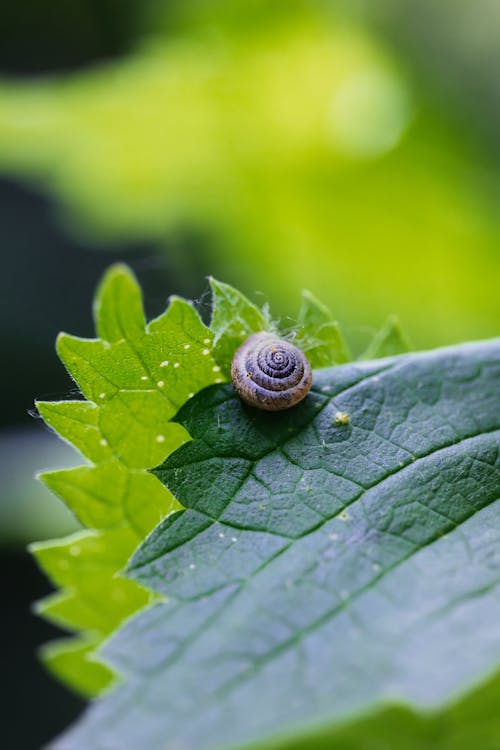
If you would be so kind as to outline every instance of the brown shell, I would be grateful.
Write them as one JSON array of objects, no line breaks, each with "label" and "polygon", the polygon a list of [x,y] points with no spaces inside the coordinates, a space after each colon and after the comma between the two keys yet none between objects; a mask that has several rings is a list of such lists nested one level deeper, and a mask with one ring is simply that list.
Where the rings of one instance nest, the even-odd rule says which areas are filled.
[{"label": "brown shell", "polygon": [[268,411],[279,411],[287,409],[302,401],[309,391],[312,383],[312,372],[310,364],[304,353],[294,345],[267,332],[261,332],[250,336],[235,352],[231,367],[231,377],[233,385],[240,398],[248,404],[257,408]]}]

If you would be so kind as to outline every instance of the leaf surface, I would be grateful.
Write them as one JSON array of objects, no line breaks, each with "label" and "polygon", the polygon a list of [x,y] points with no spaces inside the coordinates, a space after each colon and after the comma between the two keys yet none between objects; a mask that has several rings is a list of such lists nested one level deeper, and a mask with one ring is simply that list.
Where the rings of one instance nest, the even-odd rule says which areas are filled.
[{"label": "leaf surface", "polygon": [[500,662],[500,545],[500,343],[494,341],[316,371],[313,390],[306,400],[288,412],[268,415],[243,406],[227,385],[207,388],[183,407],[176,419],[192,436],[154,472],[187,509],[170,515],[150,535],[133,557],[127,573],[133,580],[167,597],[132,619],[107,643],[102,655],[123,678],[121,685],[91,708],[81,722],[52,746],[58,750],[136,750],[213,749],[256,745],[298,747],[295,734],[310,748],[321,729],[331,738],[343,722],[392,701],[407,703],[410,708],[393,711],[427,730],[414,711],[438,708],[489,674]]},{"label": "leaf surface", "polygon": [[272,324],[265,312],[256,306],[234,287],[211,278],[210,283],[213,299],[213,313],[211,323],[211,329],[214,334],[214,355],[224,372],[229,376],[230,364],[234,353],[247,337],[254,333],[262,331],[271,330]]}]

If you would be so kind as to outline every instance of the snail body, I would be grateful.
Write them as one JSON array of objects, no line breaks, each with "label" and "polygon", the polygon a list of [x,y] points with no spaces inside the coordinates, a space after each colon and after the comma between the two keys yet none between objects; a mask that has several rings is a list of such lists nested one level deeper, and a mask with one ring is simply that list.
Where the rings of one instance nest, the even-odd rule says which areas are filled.
[{"label": "snail body", "polygon": [[231,367],[231,377],[234,388],[242,400],[251,406],[268,411],[279,411],[288,409],[303,400],[309,391],[312,383],[312,372],[310,364],[303,352],[292,344],[268,332],[252,334],[235,352]]}]

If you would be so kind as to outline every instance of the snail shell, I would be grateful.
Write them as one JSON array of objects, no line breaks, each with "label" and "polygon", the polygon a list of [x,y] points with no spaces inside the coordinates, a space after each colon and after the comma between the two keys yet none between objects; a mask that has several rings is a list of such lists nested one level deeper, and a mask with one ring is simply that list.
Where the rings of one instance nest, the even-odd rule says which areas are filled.
[{"label": "snail shell", "polygon": [[233,385],[240,398],[248,404],[266,411],[278,411],[290,408],[305,398],[312,384],[312,373],[310,364],[305,355],[294,345],[277,337],[272,333],[262,332],[250,336],[238,349],[234,355],[231,367],[231,377]]}]

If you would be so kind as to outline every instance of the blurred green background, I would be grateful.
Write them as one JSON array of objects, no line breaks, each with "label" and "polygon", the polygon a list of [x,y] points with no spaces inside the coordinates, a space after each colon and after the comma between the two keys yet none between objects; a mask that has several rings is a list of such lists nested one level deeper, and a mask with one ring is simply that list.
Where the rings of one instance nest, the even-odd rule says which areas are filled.
[{"label": "blurred green background", "polygon": [[500,226],[500,5],[490,0],[449,0],[309,1],[217,0],[28,0],[3,3],[0,10],[0,225],[3,259],[0,281],[3,398],[1,444],[0,546],[2,582],[8,598],[1,633],[9,644],[10,684],[0,703],[8,716],[6,746],[21,750],[39,747],[79,710],[81,703],[45,676],[32,654],[35,645],[56,632],[29,615],[29,602],[49,589],[23,550],[29,540],[63,534],[74,524],[57,500],[32,479],[37,470],[75,464],[79,457],[49,434],[30,412],[35,397],[59,399],[72,394],[73,386],[56,359],[52,344],[59,329],[91,337],[90,302],[101,271],[117,258],[131,263],[145,289],[148,314],[157,314],[173,292],[197,299],[207,313],[207,273],[237,286],[258,302],[270,301],[273,313],[292,327],[301,288],[307,287],[332,307],[357,353],[389,313],[397,313],[417,349],[499,334]]}]

